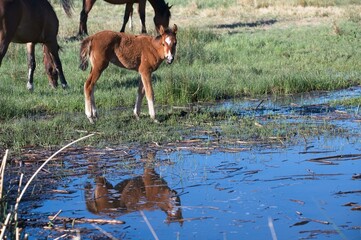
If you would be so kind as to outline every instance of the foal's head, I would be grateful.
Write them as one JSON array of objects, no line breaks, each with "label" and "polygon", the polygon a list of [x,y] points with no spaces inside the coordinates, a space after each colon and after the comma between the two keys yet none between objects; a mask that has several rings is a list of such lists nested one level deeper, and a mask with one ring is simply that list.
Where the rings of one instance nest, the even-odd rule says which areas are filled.
[{"label": "foal's head", "polygon": [[161,41],[163,48],[164,54],[164,58],[168,64],[171,64],[173,61],[175,56],[176,50],[177,41],[176,36],[177,30],[177,26],[175,23],[172,29],[165,29],[161,26],[159,31],[160,33]]}]

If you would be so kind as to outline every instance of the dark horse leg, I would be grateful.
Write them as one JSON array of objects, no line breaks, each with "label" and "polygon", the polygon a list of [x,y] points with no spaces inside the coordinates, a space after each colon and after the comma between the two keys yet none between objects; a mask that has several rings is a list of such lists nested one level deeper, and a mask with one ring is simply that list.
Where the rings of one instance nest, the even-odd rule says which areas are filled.
[{"label": "dark horse leg", "polygon": [[146,1],[144,0],[139,0],[138,11],[141,21],[142,25],[142,31],[140,32],[144,33],[148,33],[147,32],[145,24],[145,15]]},{"label": "dark horse leg", "polygon": [[[125,28],[127,23],[129,19],[129,17],[133,17],[131,16],[133,13],[133,3],[127,3],[125,9],[124,17],[123,20],[123,24],[121,29],[120,32],[125,32]],[[132,21],[131,24],[132,26]]]},{"label": "dark horse leg", "polygon": [[[57,79],[58,81],[58,75],[60,75],[60,78],[63,88],[67,88],[67,83],[64,76],[61,63],[58,54],[57,50],[54,50],[54,53],[50,53],[49,49],[44,43],[43,48],[44,58],[44,62],[45,70],[48,76],[49,81],[49,85],[53,88],[56,88],[58,84]],[[33,43],[27,43],[28,68],[29,69],[28,73],[28,77],[27,88],[32,91],[34,89],[33,78],[36,67],[35,54],[35,44]],[[57,61],[54,59],[58,59]]]},{"label": "dark horse leg", "polygon": [[6,36],[2,36],[1,32],[0,34],[0,65],[1,67],[2,60],[6,53],[9,45],[10,44],[10,40],[7,39]]},{"label": "dark horse leg", "polygon": [[27,49],[27,53],[28,69],[28,77],[27,86],[28,90],[32,91],[34,87],[33,84],[33,77],[36,66],[35,55],[35,43],[27,43],[26,45]]},{"label": "dark horse leg", "polygon": [[78,36],[81,36],[88,35],[87,24],[88,14],[91,10],[93,6],[96,1],[97,0],[83,0],[83,5],[82,10],[80,14],[80,22],[79,27]]},{"label": "dark horse leg", "polygon": [[10,43],[13,37],[20,22],[22,16],[10,14],[20,8],[21,8],[20,2],[18,1],[1,1],[0,4],[0,65],[1,67],[2,60],[4,57],[8,49]]}]

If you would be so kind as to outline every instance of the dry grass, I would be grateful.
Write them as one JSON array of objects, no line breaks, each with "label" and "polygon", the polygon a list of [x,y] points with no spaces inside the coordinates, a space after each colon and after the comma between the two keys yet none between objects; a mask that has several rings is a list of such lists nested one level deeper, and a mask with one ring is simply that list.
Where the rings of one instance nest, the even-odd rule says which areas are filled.
[{"label": "dry grass", "polygon": [[[196,3],[200,1],[192,1],[188,4],[181,4],[174,0],[168,2],[173,5],[171,10],[172,14],[171,25],[175,23],[181,28],[193,27],[200,28],[212,29],[218,32],[228,32],[239,31],[242,26],[244,29],[244,24],[250,24],[271,19],[276,20],[271,26],[267,25],[259,26],[265,28],[284,28],[290,26],[329,24],[342,19],[361,19],[361,5],[352,5],[330,6],[324,7],[322,6],[302,4],[302,0],[287,1],[285,0],[239,0],[231,6],[218,6],[215,8],[202,8]],[[101,1],[97,1],[94,5],[89,15],[88,22],[89,34],[106,29],[117,31],[120,29],[124,12],[125,5],[114,5]],[[55,8],[61,23],[59,37],[68,37],[77,33],[81,8],[81,2],[75,2],[73,17],[68,19],[63,11],[59,6],[55,5]],[[146,23],[148,31],[154,35],[153,17],[154,13],[149,3],[147,3],[146,14]],[[134,33],[140,33],[140,21],[139,16],[135,11],[133,18]],[[220,25],[226,25],[230,27],[220,29],[216,27]],[[125,31],[130,31],[128,27]]]}]

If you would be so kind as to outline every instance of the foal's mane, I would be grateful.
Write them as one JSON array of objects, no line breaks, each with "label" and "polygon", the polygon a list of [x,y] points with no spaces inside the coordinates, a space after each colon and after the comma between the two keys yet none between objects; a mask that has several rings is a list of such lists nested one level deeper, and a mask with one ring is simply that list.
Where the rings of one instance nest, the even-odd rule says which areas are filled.
[{"label": "foal's mane", "polygon": [[[173,33],[173,31],[169,28],[168,28],[164,30],[164,34],[168,35],[172,35]],[[162,36],[163,35],[159,35],[155,37],[155,40],[160,40]]]}]

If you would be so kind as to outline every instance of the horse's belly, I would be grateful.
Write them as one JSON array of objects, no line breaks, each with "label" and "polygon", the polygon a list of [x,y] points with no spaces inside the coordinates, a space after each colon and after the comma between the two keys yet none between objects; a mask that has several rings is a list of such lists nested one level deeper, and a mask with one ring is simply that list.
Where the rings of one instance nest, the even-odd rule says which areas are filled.
[{"label": "horse's belly", "polygon": [[111,59],[110,58],[110,62],[119,67],[131,70],[136,70],[137,68],[137,64],[133,63],[133,61],[126,60],[124,59],[119,59],[115,57]]},{"label": "horse's belly", "polygon": [[27,42],[42,43],[54,39],[54,35],[56,37],[58,29],[58,20],[56,14],[49,3],[45,0],[39,0],[35,1],[22,1],[21,19],[14,36],[12,39],[12,42],[21,43],[29,43]]},{"label": "horse's belly", "polygon": [[17,43],[24,43],[35,42],[35,43],[39,42],[37,37],[33,37],[29,35],[25,34],[24,33],[24,32],[19,33],[21,34],[15,34],[15,35],[12,40],[12,42]]},{"label": "horse's belly", "polygon": [[20,43],[37,42],[41,42],[40,35],[43,31],[42,30],[38,24],[34,24],[27,16],[23,16],[19,25],[12,40],[12,42]]}]

